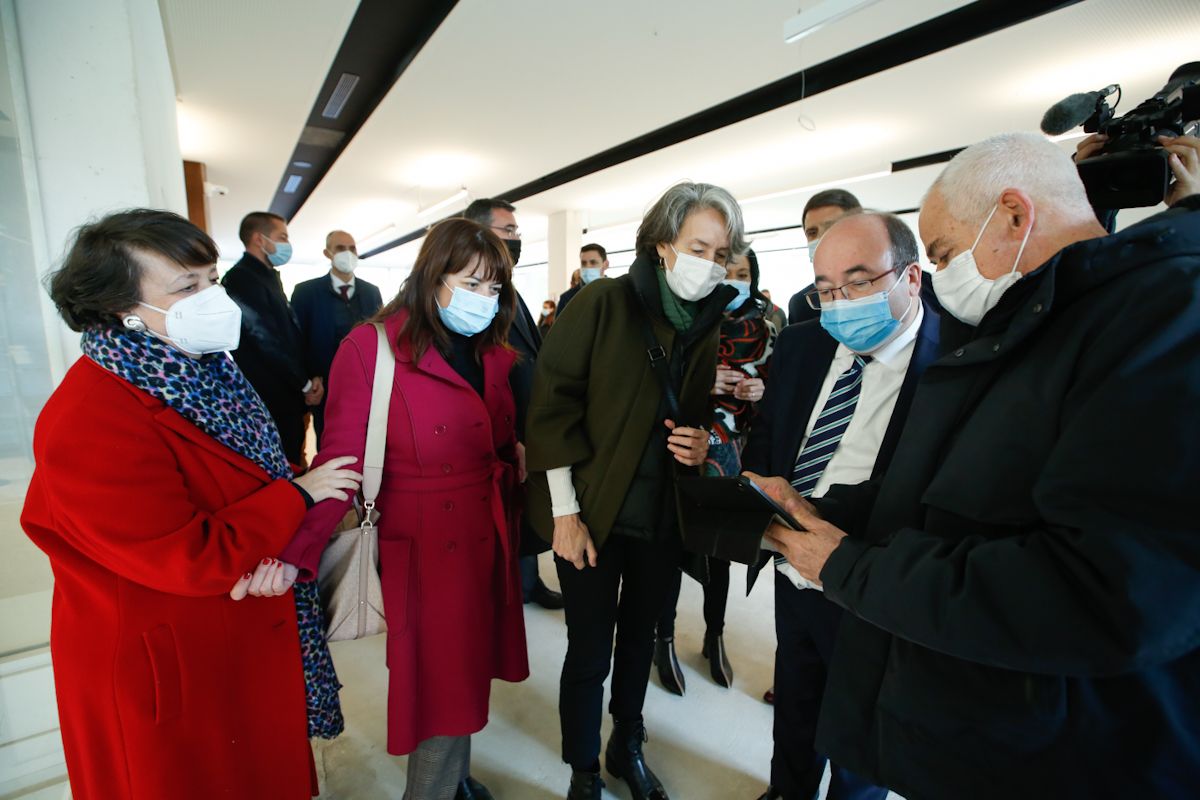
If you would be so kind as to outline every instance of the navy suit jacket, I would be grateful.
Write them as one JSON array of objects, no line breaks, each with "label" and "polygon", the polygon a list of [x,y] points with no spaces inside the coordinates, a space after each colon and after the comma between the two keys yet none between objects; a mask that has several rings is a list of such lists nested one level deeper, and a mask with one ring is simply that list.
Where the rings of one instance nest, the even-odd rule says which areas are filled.
[{"label": "navy suit jacket", "polygon": [[293,291],[291,303],[299,324],[306,367],[309,375],[328,378],[331,363],[342,340],[356,324],[372,316],[382,307],[381,292],[377,286],[357,277],[354,281],[354,291],[347,304],[333,287],[329,273],[320,277],[297,284]]},{"label": "navy suit jacket", "polygon": [[[790,479],[808,423],[837,349],[837,341],[822,328],[817,319],[784,328],[778,337],[772,357],[770,378],[756,417],[751,427],[742,459],[743,469],[767,477],[776,476]],[[940,317],[928,304],[924,304],[924,313],[911,360],[888,427],[880,447],[871,478],[878,478],[887,469],[904,426],[920,376],[940,354],[939,337]],[[747,572],[748,590],[752,587],[760,570],[770,559],[765,559]]]}]

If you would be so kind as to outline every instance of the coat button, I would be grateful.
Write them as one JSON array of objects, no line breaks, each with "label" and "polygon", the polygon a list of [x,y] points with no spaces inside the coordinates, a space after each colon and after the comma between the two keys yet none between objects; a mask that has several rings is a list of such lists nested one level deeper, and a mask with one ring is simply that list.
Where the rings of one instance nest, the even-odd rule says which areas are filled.
[{"label": "coat button", "polygon": [[454,507],[454,503],[451,501],[446,501],[443,506],[444,510],[448,512],[453,511]]},{"label": "coat button", "polygon": [[992,348],[993,352],[997,352],[1001,349],[1001,345],[999,343],[995,343]]},{"label": "coat button", "polygon": [[505,419],[504,417],[506,423],[511,423],[512,421],[512,416],[510,415],[505,415]]},{"label": "coat button", "polygon": [[448,463],[444,463],[440,466],[444,474],[448,474],[452,472],[452,466]]},{"label": "coat button", "polygon": [[957,357],[962,357],[964,354],[964,350],[963,348],[959,348],[954,352],[954,356]]},{"label": "coat button", "polygon": [[1043,309],[1043,305],[1040,303],[1036,303],[1032,308],[1032,313],[1036,314],[1040,313]]},{"label": "coat button", "polygon": [[444,435],[448,428],[444,425],[438,425],[434,427],[434,435]]},{"label": "coat button", "polygon": [[449,551],[455,551],[457,546],[456,542],[452,541],[447,543],[446,548]]}]

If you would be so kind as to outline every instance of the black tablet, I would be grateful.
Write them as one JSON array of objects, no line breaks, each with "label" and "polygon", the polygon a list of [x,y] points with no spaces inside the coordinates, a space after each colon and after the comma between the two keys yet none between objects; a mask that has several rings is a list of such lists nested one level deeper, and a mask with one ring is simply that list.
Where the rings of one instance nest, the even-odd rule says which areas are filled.
[{"label": "black tablet", "polygon": [[687,476],[676,478],[684,546],[691,551],[746,564],[755,564],[761,554],[763,537],[773,520],[796,531],[804,529],[790,514],[745,477],[701,477]]}]

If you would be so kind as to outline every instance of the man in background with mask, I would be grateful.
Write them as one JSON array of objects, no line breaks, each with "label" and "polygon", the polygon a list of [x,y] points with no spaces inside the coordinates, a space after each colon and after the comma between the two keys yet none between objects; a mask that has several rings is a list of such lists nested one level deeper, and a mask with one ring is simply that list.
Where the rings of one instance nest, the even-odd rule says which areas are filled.
[{"label": "man in background with mask", "polygon": [[[330,365],[341,341],[360,322],[374,315],[382,306],[381,292],[377,286],[355,275],[358,262],[356,242],[349,232],[336,230],[327,234],[324,255],[332,262],[328,275],[297,284],[293,291],[291,303],[299,324],[306,370],[323,389],[327,396]],[[313,406],[312,411],[318,446],[323,429],[325,400],[322,395],[319,403]]]},{"label": "man in background with mask", "polygon": [[239,228],[239,237],[245,247],[245,254],[224,276],[222,281],[227,293],[242,309],[242,328],[240,345],[233,355],[240,368],[262,399],[278,428],[285,454],[293,465],[303,466],[306,406],[321,403],[324,393],[319,377],[305,367],[298,324],[287,299],[277,268],[289,262],[292,252],[285,219],[271,212],[252,212],[244,217]]},{"label": "man in background with mask", "polygon": [[609,264],[605,248],[598,244],[593,243],[582,246],[580,253],[580,282],[578,286],[573,286],[561,295],[557,307],[557,313],[561,314],[570,300],[574,298],[583,287],[605,276]]},{"label": "man in background with mask", "polygon": [[[772,525],[769,536],[803,578],[822,584],[827,597],[846,609],[822,707],[816,744],[835,761],[910,798],[1190,797],[1200,781],[1200,555],[1195,497],[1200,481],[1200,198],[1180,199],[1171,210],[1110,236],[1098,223],[1072,161],[1039,134],[1007,134],[970,146],[950,162],[924,201],[919,223],[941,304],[965,331],[960,342],[922,376],[910,423],[882,481],[836,487],[810,505],[780,480],[763,481],[806,530],[793,534]],[[1195,154],[1175,172],[1200,168]]]},{"label": "man in background with mask", "polygon": [[[510,384],[513,391],[516,410],[515,426],[523,461],[525,438],[525,425],[537,356],[542,342],[541,334],[522,296],[514,289],[517,300],[517,307],[509,335],[509,344],[522,355],[510,374]],[[564,607],[561,594],[548,588],[539,577],[537,555],[550,549],[529,527],[524,517],[522,521],[520,563],[524,603],[534,602],[547,609],[556,610]],[[515,218],[515,206],[499,198],[481,198],[473,201],[462,215],[488,228],[498,235],[509,250],[514,266],[519,262],[521,251],[521,234]]]},{"label": "man in background with mask", "polygon": [[[826,231],[842,217],[860,212],[863,206],[854,195],[843,189],[834,188],[818,192],[807,201],[802,212],[802,223],[806,239],[809,262],[815,265],[815,254],[818,244]],[[805,294],[815,288],[811,284],[792,296],[788,304],[788,322],[792,324],[816,318],[819,312],[808,304],[805,299]]]},{"label": "man in background with mask", "polygon": [[[838,220],[825,234],[815,264],[816,283],[803,302],[818,309],[820,319],[784,328],[776,342],[767,389],[742,459],[749,472],[780,477],[802,496],[820,497],[834,483],[856,483],[884,474],[905,425],[920,374],[937,357],[939,321],[936,312],[924,305],[920,296],[922,275],[916,238],[902,220],[891,214],[864,212]],[[817,795],[827,760],[815,748],[816,722],[842,611],[779,557],[774,584],[777,635],[774,734],[771,785],[761,800],[809,800]],[[888,793],[834,762],[828,797],[838,800],[883,800]],[[747,573],[750,587],[766,559]]]}]

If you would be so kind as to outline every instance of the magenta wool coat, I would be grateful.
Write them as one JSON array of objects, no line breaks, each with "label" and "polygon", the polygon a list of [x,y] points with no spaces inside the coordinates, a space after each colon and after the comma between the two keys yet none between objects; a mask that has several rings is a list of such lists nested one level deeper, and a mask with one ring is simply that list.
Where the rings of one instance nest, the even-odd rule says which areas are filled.
[{"label": "magenta wool coat", "polygon": [[[378,502],[381,579],[387,624],[388,708],[388,752],[395,755],[407,754],[428,737],[471,735],[487,725],[491,680],[522,681],[529,675],[517,555],[519,530],[514,502],[516,450],[513,397],[508,377],[517,355],[497,347],[483,355],[485,390],[482,399],[433,347],[415,362],[407,341],[395,345],[405,316],[401,311],[384,324],[397,361],[390,407],[383,476]],[[372,325],[356,328],[341,345],[331,367],[322,445],[313,466],[343,455],[363,459],[378,340]],[[332,530],[349,509],[351,503],[329,500],[315,505],[281,558],[302,568],[302,579],[312,579]]]}]

